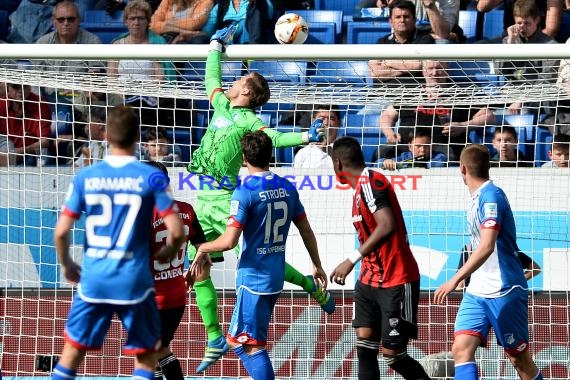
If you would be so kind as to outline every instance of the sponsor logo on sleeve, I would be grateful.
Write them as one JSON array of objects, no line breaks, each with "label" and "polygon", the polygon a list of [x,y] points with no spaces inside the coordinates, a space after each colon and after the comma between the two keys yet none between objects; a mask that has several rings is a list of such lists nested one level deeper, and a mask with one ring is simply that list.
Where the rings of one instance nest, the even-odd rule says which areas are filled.
[{"label": "sponsor logo on sleeve", "polygon": [[239,201],[235,200],[232,200],[230,204],[230,215],[237,215],[237,214],[239,207]]},{"label": "sponsor logo on sleeve", "polygon": [[497,203],[485,203],[484,206],[484,218],[497,218],[498,214],[498,212]]}]

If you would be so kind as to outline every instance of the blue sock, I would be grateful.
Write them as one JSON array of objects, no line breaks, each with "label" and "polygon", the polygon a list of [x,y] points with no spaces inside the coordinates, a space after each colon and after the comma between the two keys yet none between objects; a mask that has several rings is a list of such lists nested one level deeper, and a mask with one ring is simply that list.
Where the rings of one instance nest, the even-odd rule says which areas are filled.
[{"label": "blue sock", "polygon": [[275,374],[267,351],[264,349],[254,353],[249,357],[253,373],[251,374],[254,380],[275,380]]},{"label": "blue sock", "polygon": [[71,380],[75,379],[76,375],[76,370],[72,370],[65,367],[64,367],[58,363],[54,368],[52,374],[51,379],[54,380]]},{"label": "blue sock", "polygon": [[465,362],[467,363],[462,363],[458,365],[455,365],[455,375],[454,379],[463,380],[478,380],[478,371],[477,366],[475,362]]},{"label": "blue sock", "polygon": [[154,371],[149,371],[141,368],[137,368],[136,370],[135,368],[132,374],[132,379],[135,380],[153,380],[154,378]]},{"label": "blue sock", "polygon": [[234,353],[239,357],[243,364],[243,365],[250,376],[253,376],[250,357],[245,351],[242,345],[235,347],[234,349]]}]

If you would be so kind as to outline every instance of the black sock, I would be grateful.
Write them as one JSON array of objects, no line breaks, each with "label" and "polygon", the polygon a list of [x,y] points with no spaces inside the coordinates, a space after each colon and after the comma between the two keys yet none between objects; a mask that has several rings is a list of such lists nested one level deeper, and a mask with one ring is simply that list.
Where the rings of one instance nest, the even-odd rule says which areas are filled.
[{"label": "black sock", "polygon": [[162,372],[166,380],[184,380],[184,378],[179,360],[178,361],[177,357],[172,353],[167,356],[163,358],[159,359],[159,364],[162,370]]},{"label": "black sock", "polygon": [[372,341],[364,339],[357,339],[356,346],[357,347],[358,365],[358,380],[365,380],[380,379],[380,373],[378,363],[379,342]]},{"label": "black sock", "polygon": [[404,353],[392,358],[387,357],[387,361],[390,367],[391,368],[402,376],[405,380],[430,380],[430,378],[425,371],[421,364],[406,353]]}]

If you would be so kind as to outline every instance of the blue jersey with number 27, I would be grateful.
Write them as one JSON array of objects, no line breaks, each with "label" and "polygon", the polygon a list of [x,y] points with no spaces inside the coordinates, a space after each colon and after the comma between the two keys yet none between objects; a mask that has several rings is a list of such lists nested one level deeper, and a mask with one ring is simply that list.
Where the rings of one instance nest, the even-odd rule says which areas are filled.
[{"label": "blue jersey with number 27", "polygon": [[82,212],[86,213],[85,226],[84,254],[78,294],[84,301],[93,303],[134,304],[142,302],[153,293],[153,278],[150,265],[149,233],[155,205],[162,217],[177,212],[172,198],[166,191],[153,189],[149,184],[149,178],[159,172],[155,167],[139,162],[132,156],[107,156],[103,161],[80,171],[76,176],[70,186],[62,213],[79,219]]},{"label": "blue jersey with number 27", "polygon": [[289,181],[271,172],[263,172],[247,177],[239,188],[234,191],[232,198],[228,226],[242,228],[243,232],[242,252],[239,259],[237,272],[236,289],[243,287],[256,294],[275,294],[282,291],[284,282],[285,248],[291,221],[305,218],[305,212],[296,189]]}]

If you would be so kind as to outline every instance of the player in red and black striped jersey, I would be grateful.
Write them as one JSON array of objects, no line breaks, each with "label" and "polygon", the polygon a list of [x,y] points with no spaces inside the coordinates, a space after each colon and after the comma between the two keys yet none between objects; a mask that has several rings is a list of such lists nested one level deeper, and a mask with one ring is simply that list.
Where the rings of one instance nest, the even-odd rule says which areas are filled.
[{"label": "player in red and black striped jersey", "polygon": [[[162,347],[158,352],[158,366],[155,372],[155,380],[162,380],[163,376],[168,380],[183,380],[184,378],[180,364],[177,358],[170,349],[169,345],[182,319],[186,305],[187,289],[186,281],[183,271],[187,244],[183,244],[179,252],[170,262],[162,263],[157,260],[153,261],[153,270],[156,302],[159,310],[161,323],[161,335]],[[179,217],[183,224],[185,239],[197,248],[206,241],[204,234],[193,208],[190,204],[176,200],[179,211]],[[155,210],[153,217],[151,236],[151,252],[157,252],[164,244],[167,232],[162,219]],[[151,161],[149,164],[158,168],[168,177],[168,171],[162,163]]]},{"label": "player in red and black striped jersey", "polygon": [[387,178],[379,172],[369,170],[366,166],[360,145],[356,139],[344,137],[334,141],[332,156],[335,173],[340,183],[350,185],[354,190],[352,218],[359,238],[360,247],[345,260],[336,267],[330,276],[330,280],[342,285],[356,263],[362,260],[361,271],[355,287],[355,313],[353,323],[357,337],[358,378],[362,380],[380,379],[377,357],[381,340],[383,357],[389,366],[407,380],[429,379],[421,365],[407,354],[408,340],[417,338],[417,327],[416,323],[419,298],[419,270],[408,243],[406,228],[401,209],[395,193]]}]

